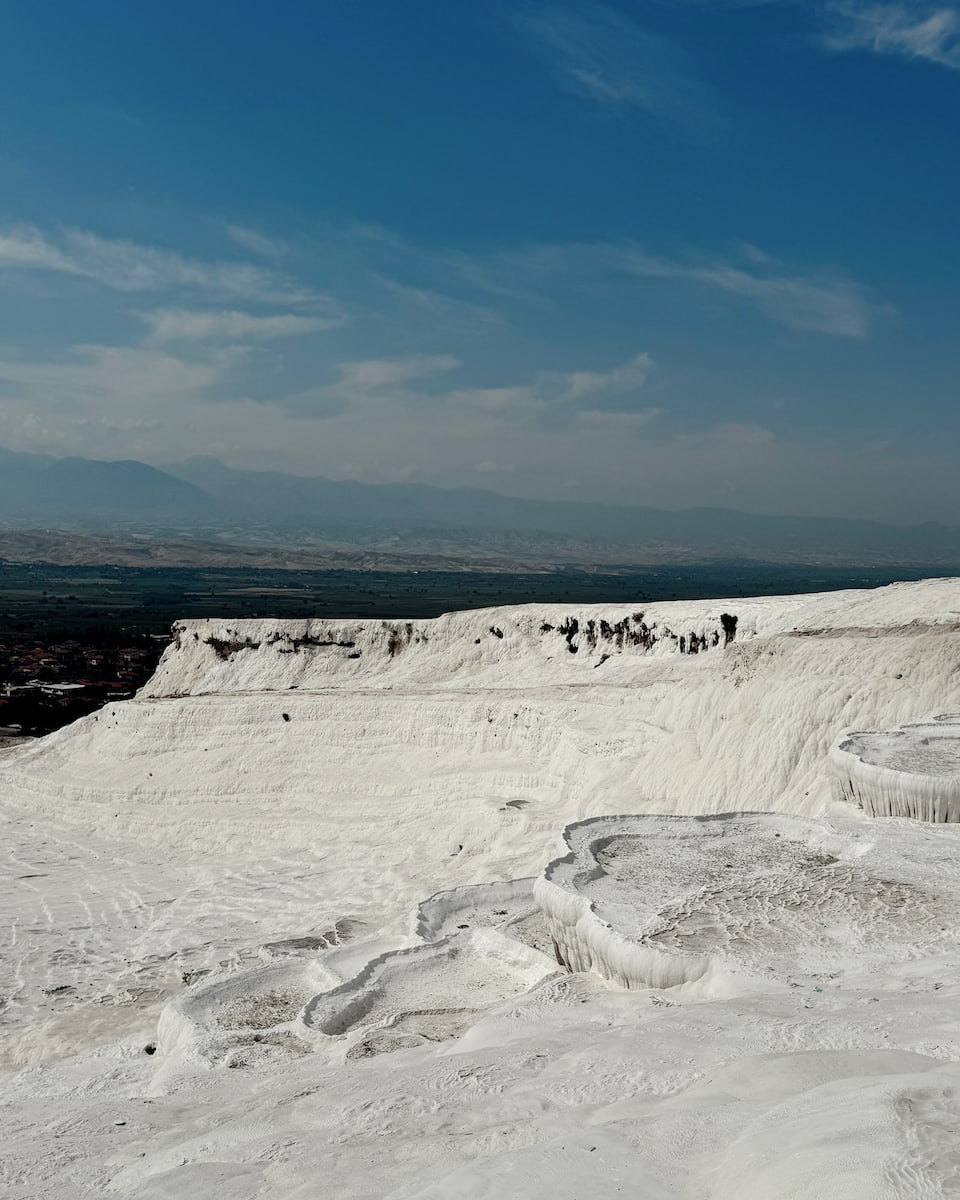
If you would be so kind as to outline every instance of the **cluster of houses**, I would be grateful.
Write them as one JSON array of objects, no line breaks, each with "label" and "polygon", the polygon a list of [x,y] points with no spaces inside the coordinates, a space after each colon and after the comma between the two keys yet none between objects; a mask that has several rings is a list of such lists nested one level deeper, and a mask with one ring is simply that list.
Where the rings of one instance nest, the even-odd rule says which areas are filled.
[{"label": "cluster of houses", "polygon": [[109,699],[122,699],[133,695],[153,671],[163,646],[153,639],[137,639],[137,644],[114,646],[91,645],[75,638],[42,645],[34,637],[0,642],[0,734],[45,733],[98,708]]}]

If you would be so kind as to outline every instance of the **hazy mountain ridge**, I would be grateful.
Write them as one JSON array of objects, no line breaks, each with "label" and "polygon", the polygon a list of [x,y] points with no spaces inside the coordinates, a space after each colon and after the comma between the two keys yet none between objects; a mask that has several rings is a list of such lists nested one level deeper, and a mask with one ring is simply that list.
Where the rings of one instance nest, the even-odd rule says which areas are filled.
[{"label": "hazy mountain ridge", "polygon": [[[525,500],[476,489],[444,489],[421,484],[372,484],[232,469],[211,458],[195,458],[162,470],[132,460],[115,462],[21,454],[0,448],[0,525],[21,530],[46,521],[89,533],[110,531],[123,542],[127,531],[135,527],[158,545],[171,539],[207,542],[207,553],[218,560],[243,553],[312,555],[386,558],[413,556],[537,564],[615,564],[706,561],[721,558],[759,559],[771,562],[827,561],[953,564],[960,562],[960,529],[933,523],[903,528],[865,520],[760,515],[715,508],[672,510],[565,501]],[[167,562],[182,561],[188,551],[182,544]],[[142,559],[143,545],[130,549]]]},{"label": "hazy mountain ridge", "polygon": [[11,520],[21,516],[34,520],[38,517],[68,518],[80,525],[86,523],[93,525],[122,516],[159,519],[209,517],[216,506],[209,494],[189,482],[135,460],[99,461],[75,457],[59,458],[43,455],[18,454],[0,447],[0,516]]}]

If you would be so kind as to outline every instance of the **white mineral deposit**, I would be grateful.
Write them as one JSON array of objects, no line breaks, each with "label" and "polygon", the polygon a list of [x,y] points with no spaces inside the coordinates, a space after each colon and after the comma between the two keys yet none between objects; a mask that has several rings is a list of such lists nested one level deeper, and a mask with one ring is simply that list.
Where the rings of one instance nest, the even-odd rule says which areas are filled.
[{"label": "white mineral deposit", "polygon": [[861,806],[871,816],[900,816],[935,822],[960,822],[960,714],[941,714],[932,722],[908,725],[889,731],[852,733],[842,738],[832,751],[831,756],[842,797]]},{"label": "white mineral deposit", "polygon": [[137,696],[0,755],[0,807],[7,861],[0,893],[4,929],[0,1040],[4,1199],[336,1197],[341,1200],[573,1200],[596,1196],[667,1200],[899,1200],[960,1194],[960,809],[958,745],[960,701],[960,581],[947,579],[809,596],[598,607],[527,605],[412,621],[182,621],[152,680]]}]

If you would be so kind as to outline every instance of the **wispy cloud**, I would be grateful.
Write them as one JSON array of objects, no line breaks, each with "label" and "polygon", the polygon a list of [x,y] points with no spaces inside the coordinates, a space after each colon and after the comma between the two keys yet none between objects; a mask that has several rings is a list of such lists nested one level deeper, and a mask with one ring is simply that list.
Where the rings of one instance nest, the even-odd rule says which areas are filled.
[{"label": "wispy cloud", "polygon": [[284,314],[261,316],[235,310],[201,311],[168,308],[141,312],[136,314],[149,328],[148,341],[153,344],[183,341],[257,341],[299,336],[331,328],[340,323],[337,319]]},{"label": "wispy cloud", "polygon": [[91,409],[132,409],[138,406],[169,405],[179,397],[195,398],[207,392],[220,382],[238,358],[228,351],[199,362],[190,362],[156,350],[90,344],[73,346],[56,360],[43,362],[6,358],[0,360],[0,383],[30,401],[40,401],[48,409],[67,412]]},{"label": "wispy cloud", "polygon": [[438,386],[435,380],[464,365],[453,355],[415,355],[394,359],[376,359],[339,363],[335,381],[297,393],[279,402],[285,410],[325,418],[351,412],[357,420],[363,414],[375,422],[415,418],[422,426],[427,420],[447,424],[479,419],[484,425],[510,426],[514,428],[547,418],[566,427],[576,421],[618,422],[624,430],[642,428],[660,414],[658,409],[637,404],[637,395],[647,380],[654,363],[648,354],[643,353],[606,371],[538,371],[528,381],[500,386]]},{"label": "wispy cloud", "polygon": [[521,278],[528,282],[564,276],[610,286],[619,278],[678,280],[717,290],[750,303],[768,319],[789,328],[842,337],[859,338],[867,336],[874,317],[889,310],[873,303],[865,286],[832,267],[796,269],[751,246],[742,246],[737,254],[724,258],[694,253],[684,258],[653,255],[633,242],[616,243],[573,243],[535,246],[500,257],[499,263],[486,263],[486,269],[496,275],[497,269],[513,279]]},{"label": "wispy cloud", "polygon": [[333,382],[301,390],[277,402],[286,411],[322,418],[330,417],[372,402],[376,405],[384,403],[395,409],[419,395],[421,391],[411,385],[421,385],[432,377],[458,369],[461,361],[452,355],[415,354],[399,358],[362,360],[342,362],[337,367],[337,377]]},{"label": "wispy cloud", "polygon": [[380,360],[376,359],[343,363],[339,367],[340,378],[336,387],[366,391],[392,387],[455,369],[461,365],[458,359],[450,355],[413,355],[404,358]]},{"label": "wispy cloud", "polygon": [[0,266],[7,267],[57,271],[67,273],[78,273],[69,256],[49,242],[39,230],[32,226],[19,225],[0,231]]},{"label": "wispy cloud", "polygon": [[112,290],[123,292],[159,292],[180,289],[219,296],[291,304],[315,303],[325,299],[287,276],[257,265],[240,262],[210,262],[187,257],[177,252],[144,245],[125,239],[108,239],[88,231],[68,227],[52,236],[31,225],[19,225],[0,230],[0,268],[53,272],[94,281]]},{"label": "wispy cloud", "polygon": [[432,289],[406,284],[373,270],[369,275],[370,279],[408,310],[414,308],[425,314],[437,325],[451,331],[462,329],[481,328],[492,325],[503,325],[504,317],[494,309]]},{"label": "wispy cloud", "polygon": [[642,277],[687,280],[740,297],[752,303],[768,318],[787,327],[836,336],[858,338],[866,336],[874,311],[862,285],[828,269],[811,272],[795,272],[754,248],[747,247],[744,262],[718,260],[688,263],[649,256],[639,251],[627,252],[621,260],[623,270]]},{"label": "wispy cloud", "polygon": [[603,396],[616,396],[633,391],[645,384],[654,364],[649,354],[643,352],[624,363],[616,366],[605,372],[581,371],[570,372],[558,377],[562,382],[561,396],[565,402],[575,403],[592,397],[595,406]]},{"label": "wispy cloud", "polygon": [[229,223],[226,227],[226,233],[230,240],[249,252],[265,258],[274,259],[282,258],[290,254],[291,249],[287,242],[274,236],[269,236],[248,227]]},{"label": "wispy cloud", "polygon": [[46,447],[53,453],[91,455],[95,457],[135,457],[150,461],[178,459],[184,452],[184,444],[227,447],[234,440],[231,418],[246,419],[252,426],[239,437],[254,435],[269,443],[270,422],[276,420],[276,411],[244,399],[228,399],[222,391],[246,362],[245,351],[221,347],[189,360],[155,348],[90,344],[68,347],[51,362],[0,354],[0,442],[26,449]]},{"label": "wispy cloud", "polygon": [[584,4],[575,7],[530,10],[512,18],[515,26],[550,65],[561,87],[578,96],[615,109],[636,108],[685,122],[717,122],[716,108],[709,103],[704,87],[693,77],[674,44],[645,30],[621,14],[600,5]]},{"label": "wispy cloud", "polygon": [[840,3],[830,10],[837,25],[824,38],[825,46],[834,51],[861,51],[927,61],[955,70],[960,70],[960,14],[953,8],[934,8],[917,5]]},{"label": "wispy cloud", "polygon": [[538,372],[528,383],[492,388],[462,388],[446,394],[445,401],[450,408],[469,409],[488,416],[506,420],[526,420],[548,417],[555,421],[615,421],[625,430],[646,427],[660,412],[655,407],[637,407],[636,395],[646,382],[654,363],[648,353],[640,353],[630,360],[607,371]]}]

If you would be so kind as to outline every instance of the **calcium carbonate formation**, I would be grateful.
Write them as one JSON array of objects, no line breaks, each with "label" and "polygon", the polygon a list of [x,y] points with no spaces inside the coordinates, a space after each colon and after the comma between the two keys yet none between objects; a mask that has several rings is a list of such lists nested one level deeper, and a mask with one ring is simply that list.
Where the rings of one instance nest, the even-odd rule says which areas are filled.
[{"label": "calcium carbonate formation", "polygon": [[558,959],[573,971],[591,971],[627,989],[664,989],[693,984],[700,996],[718,996],[742,986],[796,986],[799,977],[835,978],[855,953],[864,969],[881,969],[895,946],[947,950],[956,947],[955,921],[960,920],[960,902],[930,892],[923,865],[908,858],[888,859],[879,872],[855,835],[830,823],[769,814],[730,814],[703,817],[611,816],[574,823],[563,833],[570,853],[550,863],[535,884],[534,895],[546,915]]},{"label": "calcium carbonate formation", "polygon": [[832,750],[831,758],[841,796],[875,817],[904,817],[938,823],[960,821],[960,714],[942,714],[929,723],[904,725],[892,731],[854,732],[844,737]]},{"label": "calcium carbonate formation", "polygon": [[[0,813],[5,851],[0,903],[0,1068],[4,1073],[4,1197],[155,1199],[177,1195],[301,1195],[321,1181],[326,1195],[414,1200],[507,1195],[546,1200],[626,1193],[651,1200],[938,1196],[956,1189],[960,985],[960,825],[870,820],[872,813],[955,814],[957,720],[906,726],[929,712],[960,711],[960,582],[948,579],[823,595],[585,607],[535,605],[450,614],[433,621],[182,621],[154,677],[138,696],[0,754]],[[834,800],[836,773],[862,809]],[[898,730],[850,736],[830,755],[840,731]]]}]

